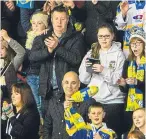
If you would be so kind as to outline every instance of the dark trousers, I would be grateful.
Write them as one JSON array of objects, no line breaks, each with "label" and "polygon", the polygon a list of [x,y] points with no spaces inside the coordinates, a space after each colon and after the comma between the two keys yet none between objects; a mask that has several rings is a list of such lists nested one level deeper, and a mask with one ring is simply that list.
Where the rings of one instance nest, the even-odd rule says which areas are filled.
[{"label": "dark trousers", "polygon": [[125,111],[124,114],[124,133],[129,132],[132,126],[133,120],[132,121],[132,116],[133,112],[131,111],[127,111],[129,112]]},{"label": "dark trousers", "polygon": [[120,139],[123,132],[123,128],[124,124],[123,125],[124,119],[124,104],[120,104],[116,103],[114,104],[104,104],[104,108],[106,113],[104,120],[107,125],[107,127],[113,129],[116,133],[118,137],[118,139]]}]

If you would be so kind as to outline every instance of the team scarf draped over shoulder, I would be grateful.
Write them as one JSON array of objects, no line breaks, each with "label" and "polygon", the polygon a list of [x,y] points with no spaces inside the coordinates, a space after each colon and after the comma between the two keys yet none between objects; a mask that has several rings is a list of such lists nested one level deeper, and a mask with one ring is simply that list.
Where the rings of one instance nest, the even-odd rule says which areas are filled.
[{"label": "team scarf draped over shoulder", "polygon": [[[129,85],[129,89],[128,94],[127,104],[126,111],[133,111],[137,109],[138,108],[142,108],[144,104],[143,103],[144,96],[143,93],[145,92],[143,92],[134,85]],[[128,71],[128,78],[134,78],[139,81],[143,82],[145,79],[145,71],[146,61],[146,57],[142,56],[140,61],[140,65],[138,66],[136,66],[136,61],[131,61],[129,62]]]},{"label": "team scarf draped over shoulder", "polygon": [[84,120],[80,114],[76,112],[76,110],[72,107],[65,109],[64,117],[65,119],[66,126],[66,130],[70,137],[71,135],[73,139],[79,138],[86,139],[93,139],[93,137],[95,133],[99,133],[99,134],[102,138],[103,139],[110,139],[112,136],[112,138],[116,137],[116,133],[111,129],[107,128],[105,123],[102,123],[102,126],[98,128],[97,128],[92,124],[87,123],[87,125],[84,121]]}]

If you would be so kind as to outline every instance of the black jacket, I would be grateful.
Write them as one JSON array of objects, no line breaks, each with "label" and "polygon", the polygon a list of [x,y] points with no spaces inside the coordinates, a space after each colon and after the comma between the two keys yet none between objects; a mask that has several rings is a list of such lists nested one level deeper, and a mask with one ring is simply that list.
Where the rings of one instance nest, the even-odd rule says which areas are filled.
[{"label": "black jacket", "polygon": [[[39,139],[39,134],[38,136],[40,121],[40,117],[38,112],[37,109],[28,109],[28,110],[22,113],[19,114],[21,115],[17,118],[16,118],[18,114],[15,116],[11,118],[10,117],[10,122],[12,126],[12,129],[10,133],[13,138],[14,139]],[[10,139],[10,137],[11,136],[7,135],[7,139]]]},{"label": "black jacket", "polygon": [[94,5],[91,1],[86,1],[85,4],[84,8],[86,9],[87,17],[85,23],[86,30],[85,35],[86,40],[87,44],[91,45],[92,43],[97,42],[97,30],[100,25],[104,23],[108,23],[112,25],[114,28],[113,21],[113,20],[115,16],[116,12],[115,13],[118,3],[119,2],[111,1],[98,1],[97,4]]},{"label": "black jacket", "polygon": [[[64,107],[63,105],[64,101],[58,100],[54,98],[50,99],[47,112],[44,123],[43,138],[44,139],[68,139],[70,138],[66,131],[66,129],[64,117]],[[86,122],[89,122],[88,115],[88,110],[89,106],[95,102],[94,98],[89,100],[81,103],[73,103],[73,107],[77,110],[78,113],[82,115],[82,116]]]},{"label": "black jacket", "polygon": [[47,98],[51,97],[51,83],[50,81],[52,77],[53,67],[53,60],[55,60],[55,65],[56,69],[55,69],[57,80],[57,82],[59,90],[62,90],[61,84],[63,77],[65,73],[72,70],[77,72],[82,59],[85,53],[85,45],[84,43],[82,34],[81,34],[77,32],[72,32],[72,27],[69,27],[65,35],[62,39],[53,53],[49,53],[47,48],[45,45],[44,41],[47,37],[52,35],[52,30],[49,31],[47,35],[44,35],[36,37],[33,43],[33,46],[30,52],[29,60],[30,58],[31,62],[35,62],[34,63],[38,61],[39,61],[43,64],[41,64],[40,75],[40,85],[39,92],[42,97]]}]

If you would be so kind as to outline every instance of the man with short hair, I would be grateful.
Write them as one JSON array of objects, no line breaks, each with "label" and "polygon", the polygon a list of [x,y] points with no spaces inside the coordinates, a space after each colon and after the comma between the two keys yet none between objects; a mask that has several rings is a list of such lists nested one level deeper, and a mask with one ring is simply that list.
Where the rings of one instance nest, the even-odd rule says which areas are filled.
[{"label": "man with short hair", "polygon": [[82,59],[85,53],[85,45],[84,43],[82,34],[78,32],[73,31],[73,27],[69,24],[69,16],[67,11],[64,6],[59,6],[54,8],[51,14],[51,16],[52,28],[48,31],[47,35],[37,36],[33,43],[33,46],[31,50],[30,57],[29,57],[33,63],[34,62],[41,61],[42,63],[40,71],[40,86],[39,93],[42,97],[42,102],[43,116],[45,116],[48,105],[49,100],[52,96],[56,98],[60,97],[63,91],[62,90],[61,82],[65,73],[71,70],[77,72]]},{"label": "man with short hair", "polygon": [[[62,81],[62,85],[64,92],[64,93],[61,98],[57,100],[57,99],[53,97],[49,102],[47,111],[44,123],[43,135],[43,139],[69,139],[69,135],[67,134],[65,126],[64,113],[64,106],[69,106],[71,102],[69,102],[69,100],[73,94],[79,90],[80,84],[79,78],[77,74],[75,72],[71,71],[65,74],[63,79]],[[79,103],[73,103],[72,105],[77,111],[77,112],[81,114],[85,121],[86,123],[89,119],[88,118],[88,107],[96,101],[92,98],[87,101]]]}]

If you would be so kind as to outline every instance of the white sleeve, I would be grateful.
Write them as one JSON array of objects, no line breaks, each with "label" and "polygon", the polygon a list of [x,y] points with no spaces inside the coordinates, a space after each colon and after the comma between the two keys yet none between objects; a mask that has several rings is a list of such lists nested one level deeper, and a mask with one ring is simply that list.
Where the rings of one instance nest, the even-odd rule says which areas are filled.
[{"label": "white sleeve", "polygon": [[104,80],[110,84],[113,84],[111,85],[116,84],[117,84],[118,79],[121,77],[124,63],[125,61],[125,57],[122,51],[118,54],[116,64],[116,66],[114,70],[112,69],[106,68],[105,67],[101,73],[103,77]]},{"label": "white sleeve", "polygon": [[118,30],[124,30],[126,25],[127,25],[128,18],[128,14],[126,17],[125,22],[122,15],[122,12],[120,12],[116,17],[115,19],[116,27]]},{"label": "white sleeve", "polygon": [[143,21],[143,29],[146,34],[146,5],[144,9],[144,13],[145,19]]},{"label": "white sleeve", "polygon": [[91,79],[92,75],[91,73],[86,72],[86,63],[85,63],[88,56],[89,58],[89,52],[88,52],[83,59],[79,69],[79,78],[81,82],[85,84],[89,84]]}]

